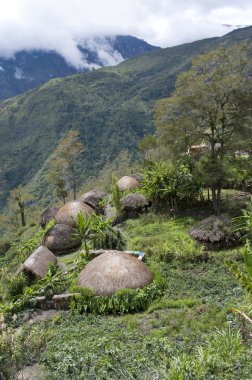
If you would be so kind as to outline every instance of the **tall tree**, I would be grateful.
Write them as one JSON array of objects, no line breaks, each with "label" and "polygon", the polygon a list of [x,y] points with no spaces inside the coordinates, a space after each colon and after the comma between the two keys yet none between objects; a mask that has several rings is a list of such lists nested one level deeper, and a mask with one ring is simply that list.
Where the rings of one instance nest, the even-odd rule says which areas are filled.
[{"label": "tall tree", "polygon": [[18,224],[18,220],[17,216],[19,215],[22,227],[26,225],[26,220],[25,209],[27,205],[28,202],[34,199],[34,196],[30,193],[23,187],[20,186],[10,191],[10,195],[8,199],[9,209],[14,217],[13,218],[13,222],[17,224]]},{"label": "tall tree", "polygon": [[75,130],[70,130],[65,136],[61,138],[57,146],[52,155],[50,165],[49,180],[54,183],[57,189],[58,193],[63,199],[65,202],[65,197],[67,196],[66,183],[67,182],[69,183],[73,191],[73,196],[74,200],[76,199],[77,181],[76,165],[79,157],[83,150],[83,144],[79,140],[79,132]]},{"label": "tall tree", "polygon": [[231,47],[221,47],[208,53],[196,57],[190,69],[178,77],[174,93],[170,98],[159,101],[156,109],[157,131],[161,143],[176,154],[186,151],[189,145],[205,143],[209,145],[209,156],[203,165],[208,184],[211,189],[214,210],[216,214],[220,214],[220,197],[225,175],[224,170],[224,159],[227,154],[240,148],[242,142],[242,148],[250,147],[252,142],[251,135],[252,98],[251,55],[251,46],[241,44]]}]

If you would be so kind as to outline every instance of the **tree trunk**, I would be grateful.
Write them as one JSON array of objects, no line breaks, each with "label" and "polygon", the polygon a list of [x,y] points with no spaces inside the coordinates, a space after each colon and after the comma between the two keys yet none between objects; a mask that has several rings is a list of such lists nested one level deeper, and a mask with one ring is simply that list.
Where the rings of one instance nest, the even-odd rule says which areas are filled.
[{"label": "tree trunk", "polygon": [[24,207],[23,203],[19,202],[18,201],[19,211],[20,209],[21,222],[22,226],[26,226],[25,218],[25,214]]},{"label": "tree trunk", "polygon": [[211,188],[212,194],[212,200],[214,212],[216,216],[219,216],[221,212],[221,188],[217,188],[213,187]]}]

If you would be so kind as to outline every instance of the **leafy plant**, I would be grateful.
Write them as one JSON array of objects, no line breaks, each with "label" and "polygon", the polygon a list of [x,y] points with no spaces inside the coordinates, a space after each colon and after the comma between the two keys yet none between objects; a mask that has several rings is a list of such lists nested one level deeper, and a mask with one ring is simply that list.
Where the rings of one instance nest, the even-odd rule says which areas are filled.
[{"label": "leafy plant", "polygon": [[31,364],[36,363],[38,354],[45,345],[46,339],[46,333],[42,331],[40,326],[33,327],[27,326],[27,327],[14,330],[14,329],[6,327],[2,332],[0,336],[0,377],[7,380],[17,379],[17,373],[21,370],[26,366]]},{"label": "leafy plant", "polygon": [[213,379],[232,367],[236,359],[238,361],[244,350],[241,337],[239,331],[233,331],[230,326],[224,330],[218,330],[211,338],[207,339],[205,345],[197,346],[192,354],[184,353],[179,356],[173,357],[170,363],[170,367],[167,374],[169,379],[176,380],[198,380]]},{"label": "leafy plant", "polygon": [[241,286],[251,295],[252,295],[252,249],[249,241],[247,239],[247,241],[243,250],[243,256],[246,273],[243,272],[240,268],[237,263],[231,260],[226,260],[225,262],[230,271],[234,276]]},{"label": "leafy plant", "polygon": [[88,215],[84,217],[81,212],[79,212],[77,218],[76,224],[76,228],[82,240],[84,248],[86,254],[88,254],[89,249],[95,247],[99,241],[99,239],[105,239],[107,233],[114,233],[114,231],[110,224],[110,220],[105,220],[102,216],[94,214]]},{"label": "leafy plant", "polygon": [[111,182],[111,197],[112,203],[116,209],[117,215],[118,218],[121,214],[123,209],[123,207],[120,201],[121,195],[119,188],[117,184],[118,178],[114,175],[112,175]]},{"label": "leafy plant", "polygon": [[172,213],[175,213],[180,204],[189,202],[198,198],[201,190],[199,181],[194,176],[189,167],[185,164],[180,162],[175,165],[171,162],[167,163],[163,162],[156,162],[147,167],[142,174],[144,179],[141,183],[141,189],[148,199],[153,202],[154,206],[158,208],[165,204],[168,204]]}]

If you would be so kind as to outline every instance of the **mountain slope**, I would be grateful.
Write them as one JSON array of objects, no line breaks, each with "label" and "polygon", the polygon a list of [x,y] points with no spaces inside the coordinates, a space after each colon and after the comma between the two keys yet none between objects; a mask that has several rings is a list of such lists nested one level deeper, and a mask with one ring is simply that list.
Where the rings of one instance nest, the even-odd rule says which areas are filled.
[{"label": "mountain slope", "polygon": [[116,64],[125,59],[133,57],[158,48],[151,45],[142,40],[132,36],[122,36],[118,36],[96,39],[88,41],[81,41],[79,48],[83,58],[83,62],[86,62],[86,67],[80,68],[79,69],[66,62],[62,56],[52,51],[44,51],[40,50],[34,51],[21,51],[17,53],[13,59],[0,58],[0,99],[6,99],[26,91],[46,82],[51,79],[57,77],[65,77],[80,72],[88,71],[88,65],[91,70],[93,66],[101,67]]},{"label": "mountain slope", "polygon": [[229,43],[236,42],[241,32],[243,39],[252,39],[252,27],[239,30],[221,38],[209,39],[166,49],[158,50],[149,53],[126,61],[115,67],[106,68],[83,74],[79,74],[63,79],[54,79],[38,88],[27,93],[0,103],[0,139],[2,143],[0,149],[0,157],[3,174],[5,180],[4,187],[5,192],[21,183],[25,184],[33,179],[32,189],[46,201],[50,194],[50,190],[45,183],[46,160],[62,135],[71,128],[79,130],[81,139],[85,146],[85,150],[80,160],[79,173],[79,180],[84,181],[88,176],[97,174],[106,164],[114,159],[122,149],[128,149],[132,155],[136,154],[138,143],[145,133],[149,133],[153,127],[153,105],[156,100],[170,95],[179,72],[188,68],[193,57],[203,51],[211,49],[226,41]]}]

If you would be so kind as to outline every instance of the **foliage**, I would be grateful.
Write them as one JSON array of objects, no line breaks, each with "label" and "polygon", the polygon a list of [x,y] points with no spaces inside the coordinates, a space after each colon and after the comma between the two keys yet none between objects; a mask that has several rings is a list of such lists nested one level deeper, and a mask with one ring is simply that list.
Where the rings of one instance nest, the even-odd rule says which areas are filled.
[{"label": "foliage", "polygon": [[243,249],[243,254],[244,262],[246,273],[243,272],[240,268],[238,264],[231,260],[226,260],[226,264],[231,272],[242,287],[251,295],[252,295],[252,248],[250,243],[247,239],[247,241],[244,248]]},{"label": "foliage", "polygon": [[145,134],[150,134],[153,130],[153,105],[156,100],[170,96],[173,90],[176,77],[180,72],[188,68],[193,57],[201,52],[215,48],[224,41],[233,44],[240,40],[251,39],[251,28],[236,30],[232,35],[216,39],[207,39],[180,46],[163,49],[126,61],[115,67],[101,69],[62,79],[56,78],[31,91],[3,102],[3,106],[0,110],[0,121],[1,125],[0,136],[0,159],[4,178],[9,179],[2,186],[3,195],[1,205],[5,202],[7,191],[24,183],[29,183],[29,191],[35,194],[43,205],[47,205],[52,197],[52,186],[48,186],[48,159],[57,145],[59,139],[71,129],[78,130],[80,134],[80,140],[85,146],[85,152],[80,158],[78,168],[78,185],[87,181],[88,177],[97,175],[105,166],[109,166],[123,150],[127,150],[135,158],[140,157],[136,147]]},{"label": "foliage", "polygon": [[15,252],[18,256],[20,261],[26,259],[40,244],[42,236],[43,237],[47,230],[53,226],[55,222],[52,220],[53,221],[49,221],[44,229],[40,228],[34,234],[29,240],[23,240],[21,236],[21,238],[18,242],[18,244],[14,243],[13,247],[15,251]]},{"label": "foliage", "polygon": [[118,179],[116,176],[112,175],[111,182],[111,197],[112,203],[116,209],[117,217],[120,217],[121,213],[122,213],[123,207],[120,201],[121,195],[119,188],[119,187],[117,184]]},{"label": "foliage", "polygon": [[252,114],[251,101],[251,89],[252,83],[250,73],[251,59],[250,54],[251,46],[241,44],[230,47],[221,46],[217,49],[201,55],[195,58],[190,69],[185,73],[179,75],[176,82],[176,87],[172,97],[159,101],[157,107],[157,131],[162,145],[166,145],[169,150],[175,149],[179,152],[185,153],[188,145],[204,143],[209,144],[209,154],[205,162],[206,176],[212,191],[213,208],[216,214],[220,214],[220,195],[224,182],[224,178],[222,174],[224,158],[228,152],[233,152],[236,141],[238,149],[246,147],[250,150],[250,141],[249,137],[251,133],[250,119]]},{"label": "foliage", "polygon": [[140,142],[138,146],[139,149],[144,152],[144,156],[146,161],[148,162],[152,162],[153,160],[153,156],[155,153],[155,148],[157,148],[158,144],[158,142],[155,136],[151,135],[146,135]]},{"label": "foliage", "polygon": [[[240,253],[236,250],[211,253],[212,258],[210,262],[178,260],[173,256],[169,263],[160,261],[158,255],[162,250],[165,243],[177,244],[177,248],[186,237],[189,229],[195,222],[195,218],[187,217],[173,219],[163,215],[150,213],[135,220],[127,221],[123,226],[133,245],[141,244],[145,251],[148,246],[156,248],[151,257],[147,254],[148,262],[165,280],[164,297],[153,301],[148,307],[147,312],[113,315],[80,314],[76,311],[72,313],[59,312],[50,320],[39,322],[39,333],[47,336],[46,349],[44,344],[36,353],[36,359],[31,355],[31,363],[38,361],[43,364],[45,372],[43,376],[55,380],[81,379],[110,380],[138,379],[141,380],[174,378],[176,374],[186,379],[201,380],[218,378],[224,380],[249,379],[251,375],[251,349],[249,344],[243,345],[233,317],[230,313],[230,307],[236,302],[243,302],[243,294],[225,268],[224,258],[238,259]],[[76,253],[78,264],[72,263],[64,280],[64,284],[76,282],[76,278],[88,259]],[[27,324],[27,311],[17,314],[18,321],[14,322],[9,316],[4,322],[16,326]],[[26,351],[32,350],[32,339],[27,342]],[[122,291],[120,298],[132,296]],[[89,291],[84,290],[86,297],[93,297]],[[230,329],[226,329],[227,320],[232,322]],[[97,308],[104,308],[104,304],[99,304]],[[59,271],[55,278],[55,284],[60,273]],[[20,345],[15,344],[17,353]],[[8,355],[7,348],[3,355]],[[5,371],[11,368],[7,365]],[[29,332],[33,328],[29,325]]]},{"label": "foliage", "polygon": [[48,378],[55,380],[60,378],[65,380],[70,378],[74,380],[94,379],[99,380],[148,379],[155,378],[161,373],[165,379],[167,357],[168,358],[173,354],[173,348],[171,343],[168,338],[162,338],[146,336],[135,328],[129,330],[126,324],[122,319],[116,318],[101,317],[92,315],[88,316],[69,316],[69,318],[61,321],[57,328],[58,333],[48,342],[47,349],[42,355],[41,360],[50,374]]},{"label": "foliage", "polygon": [[189,299],[183,299],[175,300],[163,298],[161,300],[157,301],[150,305],[147,311],[149,313],[151,313],[155,311],[155,310],[166,309],[173,309],[189,307],[189,308],[195,306],[198,302],[197,300],[188,298]]},{"label": "foliage", "polygon": [[67,195],[67,191],[66,187],[68,181],[73,191],[73,195],[74,201],[76,198],[77,176],[76,171],[76,167],[77,161],[79,157],[83,151],[83,144],[78,140],[79,136],[79,132],[75,130],[70,130],[66,135],[59,140],[58,144],[53,153],[50,162],[50,167],[51,167],[48,179],[55,185],[57,190],[57,194],[63,198],[64,203]]},{"label": "foliage", "polygon": [[18,329],[8,328],[5,326],[0,336],[0,376],[5,379],[8,380],[16,379],[18,372],[22,370],[25,366],[30,365],[37,362],[37,355],[45,345],[46,340],[46,336],[45,332],[42,332],[40,326],[33,327],[29,326],[23,327]]},{"label": "foliage", "polygon": [[199,181],[196,179],[188,166],[182,163],[173,164],[172,162],[167,163],[163,162],[157,162],[144,169],[143,180],[141,183],[141,189],[148,199],[152,201],[156,206],[160,206],[165,203],[168,203],[174,214],[180,202],[189,202],[198,198],[201,189]]},{"label": "foliage", "polygon": [[185,233],[185,225],[188,229],[187,224],[190,226],[193,221],[189,219],[169,220],[163,220],[156,215],[154,217],[150,215],[150,220],[145,216],[139,219],[139,221],[127,221],[127,231],[131,240],[131,249],[145,252],[150,256],[154,257],[163,262],[170,262],[177,259],[180,263],[204,261],[203,246],[198,244],[189,236],[187,230]]},{"label": "foliage", "polygon": [[240,378],[250,378],[241,376],[249,373],[249,369],[244,371],[244,365],[249,357],[249,350],[245,351],[239,332],[230,328],[218,330],[207,338],[203,344],[198,344],[190,350],[182,350],[167,337],[158,337],[144,333],[135,325],[129,326],[126,319],[119,318],[115,319],[90,316],[82,316],[80,320],[77,316],[71,316],[67,321],[62,319],[57,327],[57,332],[48,343],[47,349],[42,355],[41,360],[50,374],[50,379],[95,379],[102,380],[107,379],[111,380],[136,379],[142,380],[153,379],[192,380],[201,380],[219,378],[232,380],[241,374]]},{"label": "foliage", "polygon": [[237,227],[242,233],[242,234],[246,234],[244,236],[252,242],[252,198],[246,203],[246,207],[242,209],[242,216],[241,216],[234,218],[234,222],[236,223]]},{"label": "foliage", "polygon": [[99,237],[99,239],[95,239],[92,241],[94,250],[95,249],[100,249],[117,250],[122,251],[126,248],[127,244],[127,243],[126,239],[121,230],[114,227],[112,230],[108,229],[104,231],[104,235]]},{"label": "foliage", "polygon": [[244,349],[239,331],[232,331],[230,327],[226,330],[218,331],[210,338],[208,338],[204,346],[197,346],[193,354],[183,354],[177,357],[173,357],[168,373],[168,378],[175,380],[201,380],[213,378],[212,376],[217,377],[219,373],[222,374],[226,371],[232,370],[234,360],[239,360],[243,353]]},{"label": "foliage", "polygon": [[[26,224],[25,209],[30,201],[34,200],[34,196],[30,193],[23,187],[19,186],[11,191],[8,200],[11,221],[13,221],[17,228],[20,224],[23,226],[27,225]],[[19,219],[17,216],[18,213]],[[20,222],[19,220],[20,217]]]},{"label": "foliage", "polygon": [[94,213],[89,215],[82,216],[84,215],[79,211],[77,218],[76,224],[76,228],[82,240],[85,251],[87,255],[90,248],[95,248],[100,245],[101,242],[106,239],[106,236],[110,233],[115,233],[110,223],[110,219],[106,220],[100,215]]},{"label": "foliage", "polygon": [[228,187],[241,190],[248,192],[252,190],[252,157],[250,156],[248,157],[243,155],[230,159],[228,156],[226,160],[226,165],[227,177],[226,182]]},{"label": "foliage", "polygon": [[28,284],[27,280],[23,274],[19,273],[11,276],[6,277],[4,286],[5,290],[5,297],[8,299],[14,299],[14,300],[18,298],[22,295],[25,288]]},{"label": "foliage", "polygon": [[165,284],[164,280],[160,274],[154,273],[153,281],[148,285],[141,289],[123,289],[119,290],[114,294],[110,296],[97,296],[89,289],[77,287],[72,288],[74,291],[80,293],[80,295],[75,297],[75,299],[72,303],[71,310],[77,310],[77,312],[82,313],[107,314],[122,314],[145,310],[154,299],[161,296],[163,293]]}]

